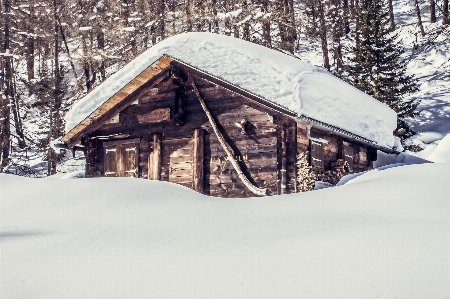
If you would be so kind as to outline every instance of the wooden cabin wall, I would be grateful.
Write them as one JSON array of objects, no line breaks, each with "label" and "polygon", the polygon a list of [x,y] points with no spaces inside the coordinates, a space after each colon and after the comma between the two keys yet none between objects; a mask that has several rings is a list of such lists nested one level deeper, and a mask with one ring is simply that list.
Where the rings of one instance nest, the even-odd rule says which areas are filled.
[{"label": "wooden cabin wall", "polygon": [[[96,153],[98,162],[94,166],[90,166],[96,175],[103,175],[102,148],[102,138],[113,139],[115,135],[121,138],[140,138],[138,171],[139,177],[147,178],[148,168],[148,158],[151,151],[151,139],[154,134],[161,134],[161,180],[174,182],[192,188],[193,134],[196,129],[203,128],[204,156],[204,194],[222,197],[243,197],[254,196],[242,182],[233,168],[209,123],[208,119],[192,89],[181,90],[175,79],[167,77],[155,86],[144,88],[133,96],[133,103],[113,117],[88,137],[98,143]],[[280,160],[277,154],[279,150],[280,128],[284,126],[286,141],[286,187],[287,193],[295,192],[297,141],[297,124],[292,120],[287,120],[279,113],[262,106],[237,93],[233,92],[204,79],[195,78],[196,84],[208,108],[215,118],[225,138],[235,152],[237,160],[245,174],[256,186],[267,189],[267,195],[279,194],[279,174]],[[184,125],[177,125],[177,120],[184,118]],[[238,125],[243,119],[246,123],[243,129]],[[183,93],[182,103],[178,101],[180,92]]]},{"label": "wooden cabin wall", "polygon": [[[312,137],[318,138],[328,141],[326,142],[319,142],[322,151],[321,158],[323,163],[320,169],[316,168],[314,170],[318,176],[326,180],[327,176],[320,176],[325,172],[332,169],[332,163],[337,161],[339,159],[344,159],[351,163],[352,172],[360,172],[372,169],[373,162],[371,161],[367,146],[344,138],[333,134],[332,133],[313,128],[310,133]],[[297,149],[298,153],[305,152],[309,153],[311,162],[312,164],[311,156],[313,153],[311,141],[308,137],[307,128],[304,124],[298,123],[297,126]],[[351,158],[345,158],[345,154],[349,151],[351,152]],[[344,150],[344,145],[345,143],[346,150]]]}]

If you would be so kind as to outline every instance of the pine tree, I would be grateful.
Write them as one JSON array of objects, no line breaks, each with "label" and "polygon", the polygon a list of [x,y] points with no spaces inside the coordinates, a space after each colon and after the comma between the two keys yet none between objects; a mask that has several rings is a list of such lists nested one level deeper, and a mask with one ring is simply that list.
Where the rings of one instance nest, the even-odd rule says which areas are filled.
[{"label": "pine tree", "polygon": [[407,66],[405,61],[401,60],[401,56],[404,52],[402,47],[396,43],[397,36],[390,32],[388,13],[384,10],[383,1],[373,0],[361,0],[359,3],[355,37],[355,45],[352,49],[353,57],[351,60],[351,64],[348,69],[348,81],[357,88],[373,97],[383,103],[387,105],[396,112],[398,117],[397,128],[393,133],[402,138],[406,138],[414,134],[405,120],[418,115],[416,108],[420,102],[414,99],[405,101],[404,97],[418,90],[416,79],[412,76],[405,75]]}]

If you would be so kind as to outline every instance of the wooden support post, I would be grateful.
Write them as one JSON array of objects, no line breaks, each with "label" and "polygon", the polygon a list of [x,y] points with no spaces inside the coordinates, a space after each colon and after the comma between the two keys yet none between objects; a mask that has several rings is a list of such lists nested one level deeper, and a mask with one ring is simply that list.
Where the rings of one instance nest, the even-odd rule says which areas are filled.
[{"label": "wooden support post", "polygon": [[286,140],[286,128],[283,126],[281,129],[281,159],[280,180],[280,194],[286,194],[287,181],[286,172],[286,155],[287,151]]},{"label": "wooden support post", "polygon": [[202,128],[194,129],[193,146],[193,189],[200,193],[204,193],[204,164],[203,166],[204,160],[204,131]]},{"label": "wooden support post", "polygon": [[150,145],[152,150],[151,151],[149,155],[148,170],[148,179],[151,180],[160,180],[161,166],[161,138],[160,134],[154,134],[151,138]]}]

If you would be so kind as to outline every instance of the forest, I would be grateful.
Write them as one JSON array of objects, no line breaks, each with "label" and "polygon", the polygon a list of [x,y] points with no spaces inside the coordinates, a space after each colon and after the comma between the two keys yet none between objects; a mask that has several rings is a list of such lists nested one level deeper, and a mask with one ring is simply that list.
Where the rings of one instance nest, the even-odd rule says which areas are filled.
[{"label": "forest", "polygon": [[[165,38],[184,32],[209,32],[232,36],[300,57],[303,44],[316,44],[322,56],[321,65],[333,74],[390,106],[399,115],[398,128],[394,133],[404,139],[416,133],[408,126],[407,119],[417,116],[419,101],[409,96],[418,90],[415,76],[406,74],[407,64],[413,53],[405,53],[396,31],[399,27],[399,17],[414,20],[414,31],[408,32],[415,40],[412,51],[418,53],[439,46],[438,40],[448,42],[450,21],[448,0],[404,0],[413,8],[394,15],[394,0],[162,0],[52,0],[38,1],[0,0],[0,173],[12,163],[27,163],[30,159],[46,161],[46,175],[54,174],[62,155],[51,147],[51,142],[64,134],[64,115],[74,103],[135,57]],[[434,26],[425,28],[424,21]]]}]

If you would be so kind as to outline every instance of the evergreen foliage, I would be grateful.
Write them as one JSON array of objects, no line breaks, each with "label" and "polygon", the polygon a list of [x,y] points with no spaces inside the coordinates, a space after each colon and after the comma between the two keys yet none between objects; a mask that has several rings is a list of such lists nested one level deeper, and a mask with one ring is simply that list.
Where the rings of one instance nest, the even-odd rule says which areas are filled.
[{"label": "evergreen foliage", "polygon": [[390,32],[388,13],[384,10],[383,1],[375,0],[361,0],[359,3],[358,17],[356,22],[355,45],[352,49],[353,54],[351,60],[352,64],[348,69],[348,78],[349,82],[359,89],[385,104],[395,111],[398,115],[397,128],[394,132],[398,137],[405,138],[415,134],[409,127],[404,119],[414,117],[418,115],[416,108],[420,102],[414,99],[410,100],[404,100],[405,96],[417,91],[418,89],[415,77],[406,75],[406,62],[401,60],[401,56],[404,52],[402,47],[396,42],[397,36]]}]

